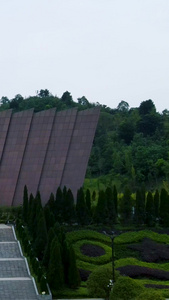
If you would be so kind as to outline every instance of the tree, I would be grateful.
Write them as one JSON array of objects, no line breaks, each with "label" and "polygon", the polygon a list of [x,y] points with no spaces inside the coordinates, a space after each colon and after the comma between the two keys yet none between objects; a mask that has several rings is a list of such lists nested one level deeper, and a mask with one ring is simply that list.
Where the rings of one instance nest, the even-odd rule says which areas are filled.
[{"label": "tree", "polygon": [[139,107],[139,114],[142,115],[146,115],[151,113],[152,112],[156,112],[156,108],[152,100],[151,99],[141,102],[140,106]]},{"label": "tree", "polygon": [[56,236],[52,241],[51,245],[50,254],[50,258],[48,270],[47,275],[47,280],[51,288],[55,289],[56,291],[61,289],[63,287],[64,283],[64,279],[63,266],[62,262],[60,245],[58,240]]},{"label": "tree", "polygon": [[160,223],[164,226],[168,226],[169,224],[169,196],[167,192],[164,188],[161,189],[160,198],[160,205],[159,209]]},{"label": "tree", "polygon": [[51,227],[48,232],[47,239],[47,243],[45,249],[43,260],[42,264],[43,262],[43,264],[46,268],[47,270],[48,268],[48,266],[50,258],[50,253],[51,245],[53,240],[56,235],[56,234],[53,228]]},{"label": "tree", "polygon": [[127,145],[129,145],[131,142],[133,138],[135,132],[135,128],[134,124],[129,120],[131,119],[129,119],[122,121],[122,122],[119,127],[119,135],[120,139],[124,140]]},{"label": "tree", "polygon": [[82,106],[90,107],[90,103],[89,102],[85,96],[81,96],[83,97],[77,99],[79,104]]},{"label": "tree", "polygon": [[66,91],[67,92],[64,92],[61,98],[61,101],[68,106],[72,106],[73,102],[72,96],[71,96],[70,92]]},{"label": "tree", "polygon": [[154,225],[155,217],[154,202],[153,196],[151,192],[149,191],[147,195],[146,202],[146,220],[145,218],[146,223],[148,226],[152,226]]},{"label": "tree", "polygon": [[38,93],[38,95],[40,98],[49,97],[50,95],[49,90],[47,89],[43,89],[45,90],[41,89]]},{"label": "tree", "polygon": [[111,291],[110,296],[110,300],[119,299],[124,299],[133,300],[139,294],[144,291],[144,287],[139,283],[129,277],[125,276],[120,276],[117,281],[116,281],[112,290]]},{"label": "tree", "polygon": [[160,219],[159,218],[159,200],[160,194],[159,196],[159,191],[156,189],[154,197],[154,202],[155,216],[156,220]]},{"label": "tree", "polygon": [[55,212],[55,217],[57,221],[63,221],[63,195],[62,191],[60,187],[58,187],[56,194],[55,207],[54,214]]},{"label": "tree", "polygon": [[80,276],[79,272],[77,268],[76,261],[75,253],[73,248],[72,245],[69,245],[68,248],[68,270],[67,268],[66,273],[68,273],[68,286],[71,288],[76,288],[80,285],[81,279],[80,281]]},{"label": "tree", "polygon": [[118,104],[117,109],[122,112],[127,112],[129,109],[129,104],[125,101],[123,100]]},{"label": "tree", "polygon": [[24,187],[23,202],[23,210],[22,215],[23,213],[23,219],[25,222],[26,224],[28,220],[28,192],[26,184]]},{"label": "tree", "polygon": [[99,191],[98,201],[95,209],[94,215],[94,219],[96,223],[99,223],[104,224],[108,222],[108,216],[107,205],[106,200],[105,193],[102,189],[101,191]]},{"label": "tree", "polygon": [[88,190],[87,188],[85,197],[86,203],[87,212],[89,220],[88,222],[89,222],[90,224],[92,215],[91,202],[91,196],[89,188]]},{"label": "tree", "polygon": [[67,223],[71,224],[75,217],[75,211],[74,202],[74,198],[71,190],[69,188],[67,192],[67,189],[63,195],[63,218],[64,222],[68,222]]},{"label": "tree", "polygon": [[127,186],[124,191],[123,198],[122,196],[121,209],[121,219],[123,224],[127,224],[131,222],[132,214],[132,207],[131,192]]},{"label": "tree", "polygon": [[143,189],[139,188],[138,188],[136,192],[136,200],[135,213],[135,217],[136,225],[137,223],[139,225],[144,224],[145,216],[145,191]]},{"label": "tree", "polygon": [[87,281],[87,288],[89,292],[89,295],[91,295],[91,297],[102,298],[108,299],[110,291],[109,285],[110,281],[112,278],[112,270],[110,267],[104,266],[100,267],[99,267],[90,274]]},{"label": "tree", "polygon": [[112,188],[111,187],[107,187],[105,191],[105,195],[107,206],[107,211],[109,222],[114,223],[116,222],[116,217],[117,217],[115,208],[115,204],[113,194]]},{"label": "tree", "polygon": [[87,213],[87,208],[85,202],[84,193],[82,188],[80,188],[77,192],[76,210],[76,214],[78,223],[82,225],[86,224],[88,218]]},{"label": "tree", "polygon": [[38,217],[37,224],[37,231],[36,235],[35,244],[36,253],[39,259],[42,260],[44,253],[47,242],[47,231],[45,219],[43,210],[41,210]]}]

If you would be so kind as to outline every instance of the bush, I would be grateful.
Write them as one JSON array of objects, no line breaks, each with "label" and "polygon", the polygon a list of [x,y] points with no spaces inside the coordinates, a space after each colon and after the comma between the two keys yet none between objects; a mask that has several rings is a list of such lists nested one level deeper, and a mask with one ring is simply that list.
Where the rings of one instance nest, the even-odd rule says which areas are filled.
[{"label": "bush", "polygon": [[[104,244],[97,241],[91,241],[84,239],[86,240],[80,240],[73,245],[76,255],[76,257],[80,260],[91,263],[101,265],[106,263],[111,262],[112,255],[112,251],[111,247],[108,246]],[[89,244],[94,245],[96,245],[104,249],[105,253],[104,255],[96,256],[98,257],[93,257],[82,254],[81,247],[86,244],[89,245]]]},{"label": "bush", "polygon": [[169,280],[169,272],[157,269],[153,269],[145,267],[134,265],[126,265],[128,266],[120,267],[118,269],[122,275],[126,275],[133,278],[144,277],[152,278],[156,278],[162,280]]},{"label": "bush", "polygon": [[165,298],[157,292],[156,291],[152,291],[152,290],[150,291],[146,291],[142,293],[135,298],[135,300],[146,300],[144,299],[149,300],[165,300]]},{"label": "bush", "polygon": [[107,298],[109,297],[110,289],[109,285],[110,281],[112,278],[112,269],[108,267],[102,267],[104,266],[100,267],[95,271],[90,274],[88,279],[87,282],[87,288],[89,293],[91,297]]},{"label": "bush", "polygon": [[[144,289],[142,285],[132,279],[128,277],[121,277],[123,276],[119,277],[117,281],[114,285],[112,290],[111,291],[110,296],[110,300],[121,300],[125,299],[129,300],[136,297],[139,294],[144,291]],[[147,300],[147,298],[144,298],[144,300],[146,299]]]}]

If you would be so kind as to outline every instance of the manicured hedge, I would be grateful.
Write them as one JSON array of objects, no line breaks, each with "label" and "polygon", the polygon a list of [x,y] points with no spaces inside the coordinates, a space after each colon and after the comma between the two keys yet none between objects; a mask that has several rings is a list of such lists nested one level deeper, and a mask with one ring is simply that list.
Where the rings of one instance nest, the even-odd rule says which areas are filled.
[{"label": "manicured hedge", "polygon": [[85,240],[83,239],[91,240],[89,239],[99,241],[105,243],[103,244],[111,245],[111,241],[110,237],[109,237],[104,234],[100,233],[96,231],[90,230],[80,230],[76,231],[69,232],[66,234],[66,238],[72,243],[74,243],[80,240]]},{"label": "manicured hedge", "polygon": [[116,261],[115,262],[115,267],[117,268],[128,265],[138,265],[143,267],[147,267],[151,268],[156,269],[167,271],[169,270],[169,263],[160,264],[154,263],[149,263],[140,261],[134,258],[127,258],[123,259],[120,259]]},{"label": "manicured hedge", "polygon": [[[78,259],[83,261],[86,262],[98,265],[102,265],[107,263],[111,261],[112,255],[112,251],[111,247],[108,246],[104,244],[97,241],[83,240],[81,240],[77,242],[73,245],[76,255],[76,256]],[[82,254],[81,250],[81,246],[85,244],[89,244],[96,245],[103,248],[105,250],[105,254],[100,256],[94,257],[90,257],[86,255]]]},{"label": "manicured hedge", "polygon": [[127,232],[120,235],[115,238],[114,242],[118,244],[122,244],[137,243],[143,240],[143,238],[150,238],[150,239],[155,241],[161,243],[169,244],[169,235],[165,234],[159,234],[155,232],[148,230],[141,230],[143,231],[139,231]]},{"label": "manicured hedge", "polygon": [[143,267],[136,265],[126,265],[128,266],[120,267],[117,269],[120,273],[122,275],[128,276],[132,278],[144,277],[160,279],[161,280],[169,280],[169,272],[157,269],[155,269]]}]

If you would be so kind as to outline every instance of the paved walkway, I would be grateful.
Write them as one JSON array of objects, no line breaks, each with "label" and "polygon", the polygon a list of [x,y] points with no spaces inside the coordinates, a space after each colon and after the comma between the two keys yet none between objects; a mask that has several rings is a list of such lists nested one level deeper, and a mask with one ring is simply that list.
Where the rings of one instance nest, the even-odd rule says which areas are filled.
[{"label": "paved walkway", "polygon": [[34,283],[27,267],[26,262],[23,256],[17,240],[16,239],[15,234],[12,227],[2,224],[0,224],[0,299],[5,300],[35,300],[39,299],[36,287]]}]

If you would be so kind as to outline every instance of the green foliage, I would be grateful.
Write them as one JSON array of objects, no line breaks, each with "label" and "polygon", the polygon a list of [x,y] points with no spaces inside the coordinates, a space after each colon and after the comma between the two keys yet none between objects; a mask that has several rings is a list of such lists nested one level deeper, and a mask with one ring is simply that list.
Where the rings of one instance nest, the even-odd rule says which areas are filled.
[{"label": "green foliage", "polygon": [[151,192],[148,192],[146,202],[146,217],[145,221],[148,226],[153,226],[155,222],[155,213],[154,204],[154,200],[153,196]]},{"label": "green foliage", "polygon": [[59,242],[57,238],[58,237],[55,237],[51,244],[50,255],[49,265],[47,275],[47,279],[51,287],[57,290],[58,288],[58,290],[62,288],[64,284],[64,277],[62,261],[61,256],[61,250]]},{"label": "green foliage", "polygon": [[24,188],[23,203],[23,210],[22,211],[23,215],[23,219],[25,222],[26,224],[28,220],[28,191],[26,185]]},{"label": "green foliage", "polygon": [[[126,299],[131,300],[137,296],[139,294],[144,291],[144,289],[141,284],[140,284],[134,280],[126,276],[127,277],[122,277],[122,276],[118,278],[113,287],[110,294],[110,300],[121,300]],[[145,299],[147,300],[146,297]]]},{"label": "green foliage", "polygon": [[[80,240],[73,244],[74,250],[75,248],[76,257],[81,260],[87,262],[98,265],[102,265],[107,263],[111,261],[112,257],[112,251],[111,247],[104,244],[100,242],[96,241],[92,241],[84,239],[85,240]],[[86,255],[82,254],[81,249],[82,246],[87,244],[96,245],[104,249],[105,250],[105,254],[97,257],[90,257]]]},{"label": "green foliage", "polygon": [[72,243],[74,243],[80,240],[85,240],[83,239],[91,240],[89,239],[98,241],[103,242],[108,245],[111,245],[111,241],[109,237],[104,234],[102,234],[98,232],[90,230],[78,230],[80,231],[76,231],[68,232],[66,235],[67,239]]},{"label": "green foliage", "polygon": [[64,270],[68,273],[68,286],[71,288],[77,288],[80,284],[81,281],[79,272],[77,268],[75,254],[73,247],[70,245],[69,244],[68,253],[68,269]]},{"label": "green foliage", "polygon": [[83,225],[87,223],[88,217],[88,213],[85,201],[84,192],[82,188],[81,188],[77,191],[77,195],[76,210],[77,220],[80,225]]},{"label": "green foliage", "polygon": [[95,297],[104,298],[108,298],[109,296],[110,289],[109,284],[112,277],[112,269],[109,267],[99,267],[97,270],[91,273],[87,281],[87,288],[90,296]]},{"label": "green foliage", "polygon": [[143,238],[149,238],[153,240],[154,241],[161,243],[169,244],[169,236],[166,234],[161,234],[148,230],[142,230],[138,231],[135,231],[123,233],[121,235],[117,236],[114,242],[119,244],[132,243],[136,243],[142,241]]},{"label": "green foliage", "polygon": [[131,192],[126,186],[123,197],[122,198],[121,206],[120,210],[121,220],[123,224],[129,224],[131,222],[132,214],[132,203],[131,196]]},{"label": "green foliage", "polygon": [[161,294],[160,296],[160,293],[156,291],[148,290],[149,291],[145,291],[138,295],[135,299],[136,300],[146,300],[144,299],[149,300],[165,300],[165,296],[164,298]]}]

